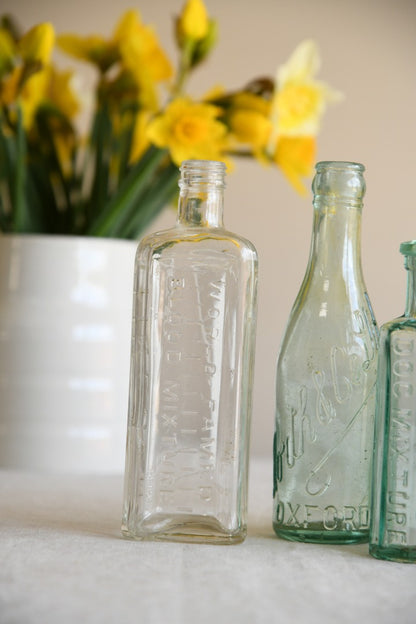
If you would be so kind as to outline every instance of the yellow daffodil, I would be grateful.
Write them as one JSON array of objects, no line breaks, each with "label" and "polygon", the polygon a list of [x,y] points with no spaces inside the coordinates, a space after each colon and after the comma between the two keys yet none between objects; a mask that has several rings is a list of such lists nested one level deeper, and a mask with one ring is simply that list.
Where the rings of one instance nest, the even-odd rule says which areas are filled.
[{"label": "yellow daffodil", "polygon": [[17,100],[22,73],[22,67],[17,67],[3,79],[0,84],[0,102],[2,106],[10,106]]},{"label": "yellow daffodil", "polygon": [[279,68],[277,73],[275,94],[272,106],[272,121],[274,128],[274,138],[280,135],[302,135],[314,136],[318,133],[320,120],[326,108],[327,103],[341,98],[340,94],[324,83],[314,80],[320,66],[320,59],[318,49],[314,41],[305,39],[295,50],[287,63]]},{"label": "yellow daffodil", "polygon": [[136,75],[145,72],[155,81],[168,79],[172,74],[172,68],[169,60],[158,43],[157,37],[152,28],[143,24],[137,11],[128,10],[121,18],[111,38],[106,38],[96,35],[92,35],[85,37],[70,34],[58,36],[58,44],[64,51],[78,59],[89,61],[99,67],[102,72],[106,72],[114,63],[121,60],[124,65]]},{"label": "yellow daffodil", "polygon": [[177,98],[168,105],[164,113],[154,119],[149,125],[147,135],[151,142],[160,147],[169,149],[173,161],[178,165],[184,160],[195,159],[221,160],[221,153],[225,142],[226,128],[217,118],[221,112],[219,108],[209,104],[195,103],[186,98]]},{"label": "yellow daffodil", "polygon": [[271,128],[271,123],[269,119],[260,113],[256,111],[240,109],[235,111],[230,114],[230,127],[232,132],[239,142],[249,144],[255,149],[259,149],[267,143]]},{"label": "yellow daffodil", "polygon": [[[170,61],[159,44],[156,34],[152,28],[143,24],[138,12],[134,10],[128,10],[121,18],[114,31],[112,37],[107,39],[103,37],[94,35],[86,37],[81,37],[74,35],[63,35],[58,38],[58,44],[66,52],[77,58],[88,61],[96,65],[104,75],[118,61],[120,65],[117,75],[101,85],[110,96],[113,90],[119,97],[128,95],[126,89],[119,90],[129,82],[128,93],[129,97],[135,96],[142,108],[157,110],[157,95],[155,87],[156,82],[169,79],[173,72]],[[133,78],[134,86],[130,85]]]},{"label": "yellow daffodil", "polygon": [[173,70],[170,62],[160,45],[156,34],[152,28],[143,24],[137,11],[128,10],[121,19],[116,29],[114,36],[114,40],[119,47],[122,60],[125,66],[134,74],[140,76],[140,72],[147,72],[151,79],[155,81],[161,81],[169,79],[173,75]]},{"label": "yellow daffodil", "polygon": [[58,71],[55,67],[51,67],[48,72],[48,82],[46,94],[47,99],[66,117],[70,119],[74,118],[80,109],[80,103],[72,88],[73,72],[68,70],[62,71]]},{"label": "yellow daffodil", "polygon": [[281,169],[295,189],[302,195],[306,195],[306,189],[301,179],[311,175],[316,152],[316,141],[314,137],[310,136],[301,136],[297,137],[283,136],[278,139],[276,150],[273,157],[275,162]]},{"label": "yellow daffodil", "polygon": [[45,99],[48,86],[48,79],[49,79],[47,71],[39,71],[31,76],[24,84],[19,93],[19,103],[20,103],[23,115],[23,126],[28,129],[32,126],[34,117],[39,106]]},{"label": "yellow daffodil", "polygon": [[[30,129],[37,109],[45,97],[48,84],[48,75],[46,71],[38,71],[23,81],[22,78],[24,71],[24,67],[20,66],[15,68],[2,82],[0,86],[0,102],[3,106],[10,107],[18,102],[22,112],[22,118],[23,124],[26,129]],[[15,111],[12,107],[10,116],[14,119]]]},{"label": "yellow daffodil", "polygon": [[237,109],[250,110],[257,112],[265,116],[269,116],[270,112],[270,102],[260,96],[255,94],[248,91],[242,91],[237,93],[231,97],[231,105],[233,109]]},{"label": "yellow daffodil", "polygon": [[5,74],[11,70],[13,66],[16,53],[16,45],[8,30],[0,27],[0,78]]},{"label": "yellow daffodil", "polygon": [[173,87],[173,92],[176,96],[181,93],[183,84],[191,70],[205,59],[215,44],[217,37],[217,22],[209,17],[208,13],[204,4],[203,0],[187,0],[180,15],[176,18],[175,27],[176,41],[181,53],[179,63],[179,68],[175,83]]},{"label": "yellow daffodil", "polygon": [[79,103],[70,85],[72,72],[67,71],[59,72],[51,65],[44,70],[36,72],[22,82],[24,67],[20,66],[15,68],[12,73],[3,80],[0,87],[0,103],[5,106],[10,106],[18,101],[22,111],[24,127],[28,129],[32,126],[34,116],[40,104],[48,102],[58,109],[63,115],[69,119],[73,118],[79,111]]},{"label": "yellow daffodil", "polygon": [[[55,39],[54,27],[49,23],[41,23],[27,31],[16,44],[7,30],[1,28],[0,37],[0,68],[8,69],[0,85],[0,100],[4,106],[11,106],[18,101],[22,111],[23,123],[26,130],[31,127],[36,110],[44,98],[48,83],[48,72],[50,59]],[[12,111],[12,118],[16,112]]]},{"label": "yellow daffodil", "polygon": [[209,17],[205,6],[202,0],[187,0],[185,5],[179,18],[177,26],[182,36],[194,40],[202,40],[207,36],[209,28]]},{"label": "yellow daffodil", "polygon": [[257,152],[267,145],[272,127],[271,121],[269,116],[270,112],[270,103],[261,97],[249,92],[241,92],[231,98],[230,112],[228,114],[227,118],[232,132],[237,141],[248,144]]},{"label": "yellow daffodil", "polygon": [[18,41],[18,48],[22,59],[25,64],[39,64],[42,66],[48,65],[52,50],[55,40],[55,35],[53,25],[47,22],[33,27]]},{"label": "yellow daffodil", "polygon": [[108,40],[100,35],[92,35],[84,37],[70,34],[64,34],[57,37],[57,43],[62,50],[75,58],[89,62],[97,66],[101,72],[107,71],[119,58],[119,54],[117,46],[113,40]]},{"label": "yellow daffodil", "polygon": [[[232,171],[232,157],[256,158],[260,163],[277,165],[299,193],[305,193],[304,178],[310,176],[315,157],[315,137],[327,103],[338,98],[338,94],[316,78],[320,63],[316,45],[310,41],[303,42],[286,63],[279,68],[275,79],[262,77],[249,80],[242,89],[212,89],[205,97],[194,100],[187,96],[189,80],[198,65],[209,55],[217,39],[217,22],[208,14],[204,0],[178,0],[182,5],[174,17],[177,61],[174,71],[153,27],[143,23],[140,13],[134,10],[124,11],[110,36],[63,34],[56,39],[60,48],[75,58],[92,64],[98,74],[91,88],[80,95],[80,103],[72,89],[72,72],[57,70],[50,61],[55,35],[51,23],[38,24],[23,35],[12,17],[4,16],[0,22],[0,142],[7,146],[0,172],[0,222],[8,231],[65,233],[139,238],[147,224],[172,198],[176,188],[177,168],[186,159],[222,160]],[[160,107],[158,90],[163,88],[166,106]],[[83,105],[81,124],[73,123]]]},{"label": "yellow daffodil", "polygon": [[141,107],[155,111],[157,107],[157,96],[155,82],[168,80],[173,75],[173,69],[167,56],[159,44],[158,39],[152,28],[143,24],[137,11],[129,10],[122,17],[115,31],[114,40],[118,47],[123,67],[133,78],[138,88],[138,97]]}]

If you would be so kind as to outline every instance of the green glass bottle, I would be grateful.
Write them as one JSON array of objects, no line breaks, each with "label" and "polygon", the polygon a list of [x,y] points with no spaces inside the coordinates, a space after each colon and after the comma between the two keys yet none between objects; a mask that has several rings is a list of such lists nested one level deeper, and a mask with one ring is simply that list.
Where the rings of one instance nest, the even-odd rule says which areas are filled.
[{"label": "green glass bottle", "polygon": [[406,305],[404,315],[383,325],[381,329],[377,388],[372,503],[372,516],[370,536],[370,554],[379,559],[406,562],[416,562],[416,240],[400,244],[400,251],[405,257],[405,267],[408,271]]},{"label": "green glass bottle", "polygon": [[290,316],[278,358],[276,382],[276,428],[274,458],[274,503],[273,526],[277,535],[290,540],[329,543],[348,543],[368,541],[370,472],[373,441],[378,332],[363,279],[360,246],[362,204],[365,188],[362,164],[346,162],[322,162],[317,164],[313,185],[314,195],[314,222],[309,262],[304,279]]}]

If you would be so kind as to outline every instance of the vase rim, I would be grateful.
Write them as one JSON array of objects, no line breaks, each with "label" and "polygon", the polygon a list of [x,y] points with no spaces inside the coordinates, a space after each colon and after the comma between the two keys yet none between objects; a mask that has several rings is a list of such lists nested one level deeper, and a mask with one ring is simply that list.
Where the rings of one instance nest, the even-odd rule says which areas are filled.
[{"label": "vase rim", "polygon": [[68,243],[81,244],[99,244],[106,243],[110,245],[138,245],[139,240],[126,239],[120,238],[101,237],[77,235],[65,234],[33,233],[17,232],[0,232],[0,240],[18,240],[38,243],[47,241],[57,243],[70,244]]}]

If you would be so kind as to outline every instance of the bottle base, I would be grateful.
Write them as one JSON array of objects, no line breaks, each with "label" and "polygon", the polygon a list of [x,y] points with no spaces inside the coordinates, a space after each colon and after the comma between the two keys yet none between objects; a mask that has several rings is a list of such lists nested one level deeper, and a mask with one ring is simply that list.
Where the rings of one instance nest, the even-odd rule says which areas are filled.
[{"label": "bottle base", "polygon": [[306,529],[298,527],[290,528],[273,523],[273,528],[277,536],[290,541],[324,544],[350,544],[365,543],[369,541],[369,531],[365,530],[339,531],[326,529],[323,525],[311,526]]},{"label": "bottle base", "polygon": [[381,560],[391,561],[401,563],[416,563],[416,546],[407,547],[393,546],[382,547],[378,545],[370,544],[369,553],[374,557]]},{"label": "bottle base", "polygon": [[182,517],[179,519],[169,518],[158,516],[157,518],[153,517],[132,528],[130,525],[122,525],[122,537],[138,541],[163,541],[197,543],[216,544],[237,544],[243,542],[246,536],[246,529],[240,527],[238,532],[227,532],[221,524],[215,518],[199,517]]}]

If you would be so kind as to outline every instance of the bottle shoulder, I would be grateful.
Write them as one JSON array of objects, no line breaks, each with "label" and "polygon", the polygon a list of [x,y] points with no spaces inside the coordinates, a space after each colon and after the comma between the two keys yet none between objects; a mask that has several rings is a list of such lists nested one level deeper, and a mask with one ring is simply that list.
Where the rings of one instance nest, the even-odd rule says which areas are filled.
[{"label": "bottle shoulder", "polygon": [[224,228],[217,227],[213,228],[191,227],[182,227],[178,226],[172,228],[156,232],[145,236],[141,241],[138,248],[138,256],[151,256],[160,254],[178,247],[183,252],[191,246],[202,244],[204,248],[221,249],[224,251],[233,251],[250,256],[254,259],[257,259],[257,251],[254,245],[247,239]]},{"label": "bottle shoulder", "polygon": [[385,334],[390,334],[394,332],[407,331],[412,331],[416,332],[416,318],[403,315],[385,323],[381,327],[381,332]]}]

